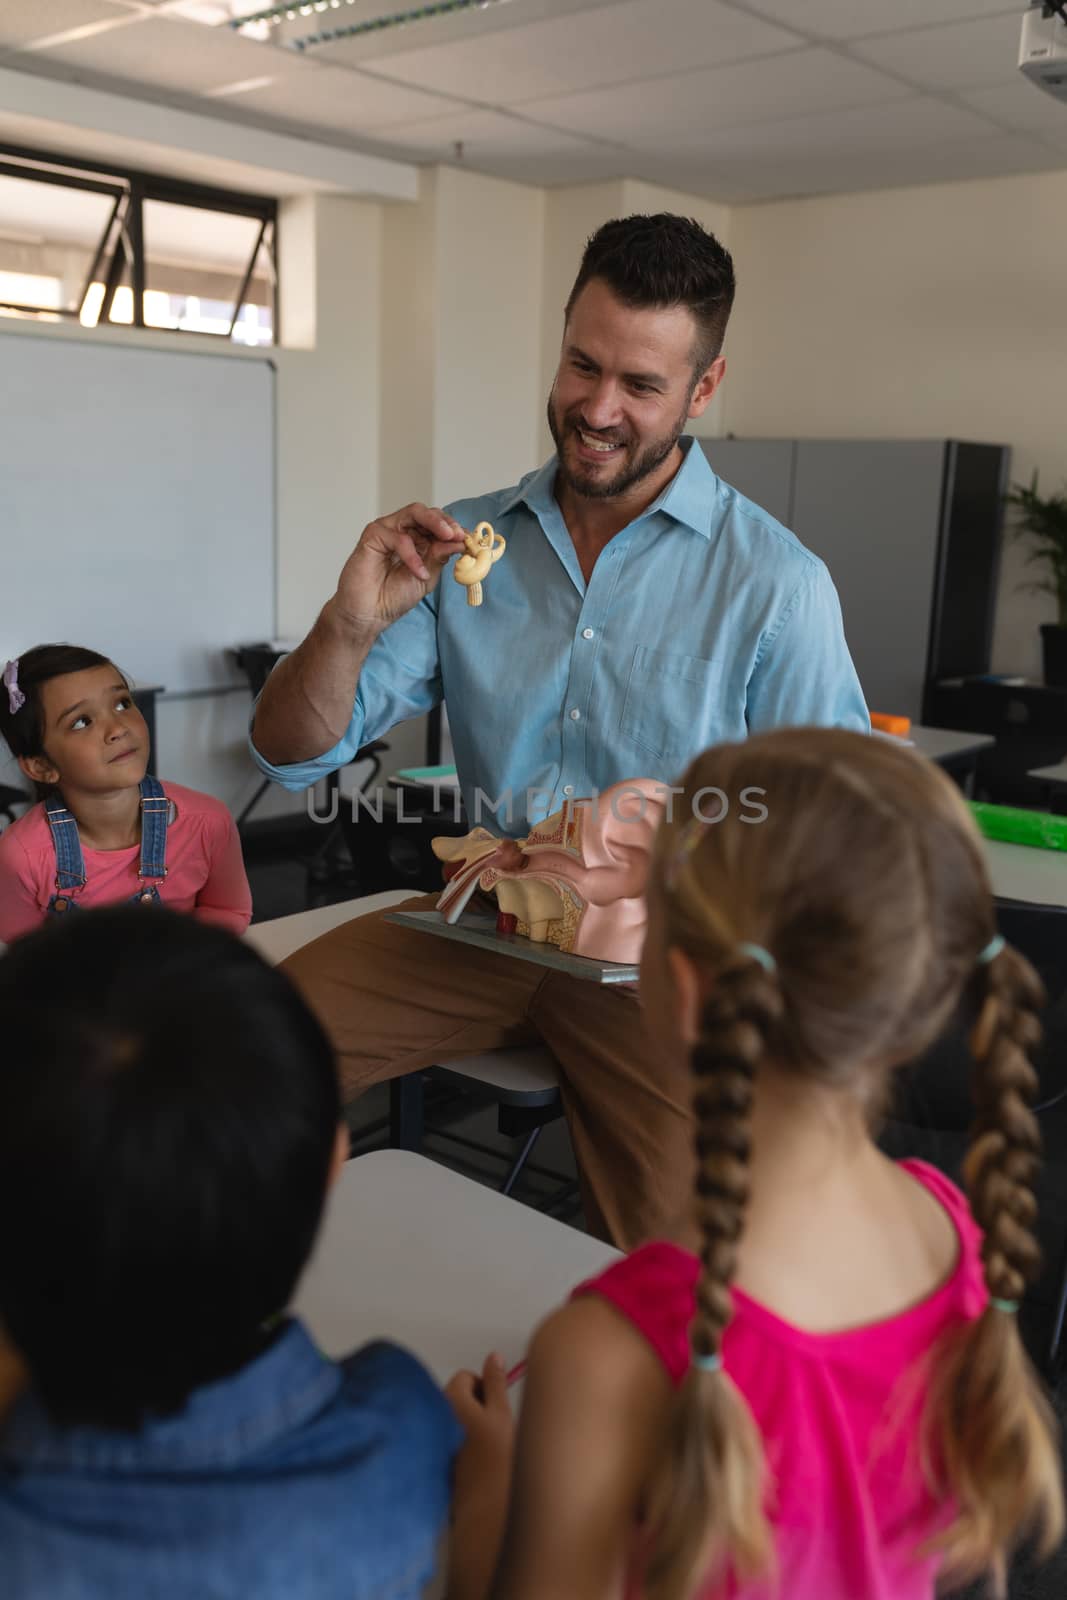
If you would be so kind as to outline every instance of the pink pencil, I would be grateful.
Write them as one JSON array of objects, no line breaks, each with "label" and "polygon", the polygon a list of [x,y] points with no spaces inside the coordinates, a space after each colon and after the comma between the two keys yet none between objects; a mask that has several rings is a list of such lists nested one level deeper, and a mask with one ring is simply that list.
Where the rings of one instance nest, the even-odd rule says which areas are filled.
[{"label": "pink pencil", "polygon": [[[527,1365],[526,1359],[524,1358],[507,1371],[505,1378],[506,1385],[510,1386],[524,1377]],[[480,1401],[484,1401],[484,1389],[482,1381],[479,1377],[475,1382],[474,1389],[475,1397]]]}]

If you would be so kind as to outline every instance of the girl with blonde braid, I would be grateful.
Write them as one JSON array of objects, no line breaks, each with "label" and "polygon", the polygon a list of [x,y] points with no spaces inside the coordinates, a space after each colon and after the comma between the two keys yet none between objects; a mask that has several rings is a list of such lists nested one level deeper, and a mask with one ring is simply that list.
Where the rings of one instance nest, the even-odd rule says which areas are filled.
[{"label": "girl with blonde braid", "polygon": [[[684,793],[657,837],[641,983],[648,1023],[663,1042],[664,1074],[690,1063],[695,1135],[693,1232],[644,1246],[578,1290],[533,1338],[502,1551],[489,1591],[495,1600],[601,1600],[626,1594],[654,1600],[930,1600],[937,1586],[988,1574],[1001,1592],[1010,1551],[1028,1536],[1047,1554],[1064,1532],[1063,1489],[1050,1412],[1021,1344],[1015,1311],[1038,1268],[1033,1187],[1041,1153],[1029,1052],[1039,1037],[1040,983],[1026,960],[999,939],[981,844],[959,793],[938,769],[902,747],[838,730],[792,729],[707,751],[688,771]],[[890,1162],[873,1142],[894,1069],[922,1055],[964,1004],[973,1010],[975,1124],[964,1173],[969,1202],[945,1176],[920,1161]],[[452,1395],[485,1460],[481,1539],[490,1552],[498,1541],[512,1444],[489,1368],[482,1388],[454,1381]],[[755,826],[735,809],[718,823],[711,788],[736,797],[747,785],[763,789],[767,818]]]}]

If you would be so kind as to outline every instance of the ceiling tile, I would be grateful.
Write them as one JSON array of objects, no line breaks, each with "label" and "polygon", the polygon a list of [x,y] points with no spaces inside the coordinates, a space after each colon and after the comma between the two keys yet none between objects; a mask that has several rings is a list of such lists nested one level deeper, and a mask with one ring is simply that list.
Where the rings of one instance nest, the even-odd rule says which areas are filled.
[{"label": "ceiling tile", "polygon": [[196,21],[208,21],[212,25],[238,20],[269,8],[270,0],[131,0],[131,3],[153,6],[161,13],[186,17]]},{"label": "ceiling tile", "polygon": [[[632,167],[632,151],[602,143],[594,143],[496,111],[482,110],[437,119],[414,127],[384,129],[377,141],[382,153],[409,161],[443,162],[519,182],[541,185],[576,184],[625,177]],[[463,148],[457,159],[457,144]]]},{"label": "ceiling tile", "polygon": [[669,0],[670,25],[665,27],[664,0],[625,0],[615,4],[428,49],[409,50],[375,59],[374,70],[402,81],[476,99],[492,98],[510,106],[530,99],[724,63],[792,48],[801,43],[793,33],[731,10],[713,0]]},{"label": "ceiling tile", "polygon": [[1067,105],[1017,73],[1013,81],[1002,86],[964,92],[959,98],[973,108],[1009,129],[1031,133],[1061,144],[1067,144]]},{"label": "ceiling tile", "polygon": [[224,99],[259,115],[281,118],[308,126],[353,133],[372,132],[397,124],[422,121],[453,112],[456,103],[435,95],[379,79],[359,70],[301,62],[305,70],[277,78],[265,86]]},{"label": "ceiling tile", "polygon": [[608,89],[529,102],[522,108],[529,116],[571,131],[632,144],[650,138],[696,141],[708,129],[783,118],[826,109],[873,104],[908,97],[908,88],[870,68],[827,51],[814,48],[753,62],[683,74],[630,87]]},{"label": "ceiling tile", "polygon": [[42,53],[50,61],[60,61],[69,66],[153,86],[199,93],[247,78],[285,72],[291,58],[289,54],[245,39],[227,29],[208,28],[164,17],[147,16],[135,24],[56,46]]},{"label": "ceiling tile", "polygon": [[466,161],[480,169],[481,160],[503,152],[520,153],[526,156],[565,156],[607,149],[556,129],[491,110],[474,110],[388,131],[388,141],[411,157],[423,160],[453,160],[455,142],[462,142]]},{"label": "ceiling tile", "polygon": [[27,48],[35,41],[83,27],[99,24],[121,25],[137,20],[137,15],[130,7],[113,0],[33,0],[29,3],[8,0],[0,6],[0,48]]},{"label": "ceiling tile", "polygon": [[925,29],[857,43],[851,47],[854,54],[885,70],[901,74],[920,87],[950,90],[1009,82],[1017,75],[1020,34],[1020,13],[1016,11],[1008,15]]},{"label": "ceiling tile", "polygon": [[1017,0],[1013,7],[1010,0],[743,0],[748,10],[815,36],[828,39],[846,39],[923,27],[944,22],[1014,12],[1018,27],[1025,0]]},{"label": "ceiling tile", "polygon": [[1042,132],[1040,136],[1041,142],[1046,146],[1059,154],[1062,159],[1067,153],[1067,132],[1062,129],[1056,131],[1049,129]]},{"label": "ceiling tile", "polygon": [[[341,142],[347,136],[406,160],[455,162],[457,142],[469,169],[549,186],[633,176],[730,202],[1067,168],[1067,109],[1022,80],[1015,65],[1023,0],[517,0],[301,53],[258,44],[229,30],[176,19],[172,0],[0,0],[0,50],[27,50],[43,38],[58,42],[6,64],[94,78],[121,93],[143,85],[180,104]],[[357,19],[409,8],[414,0],[357,0],[352,6],[300,21],[300,28],[340,15]],[[847,43],[846,51],[804,42],[819,36]],[[951,91],[951,104],[908,86]],[[200,99],[247,83],[252,89]],[[299,28],[273,31],[272,45]],[[63,40],[62,35],[85,27],[87,36]]]},{"label": "ceiling tile", "polygon": [[520,155],[508,156],[485,170],[492,175],[537,187],[553,188],[614,181],[629,177],[630,165],[621,156],[607,157],[590,147],[586,153],[573,154],[526,159]]},{"label": "ceiling tile", "polygon": [[[568,16],[622,3],[626,0],[517,0],[513,3],[499,4],[413,21],[401,27],[385,29],[311,48],[317,57],[332,61],[363,61],[394,55],[402,51],[449,45],[530,24],[554,16]],[[327,27],[413,9],[417,0],[355,0],[355,4],[344,6],[342,12],[284,23],[276,30],[281,42],[291,43],[310,32],[310,22]]]},{"label": "ceiling tile", "polygon": [[886,150],[879,152],[826,151],[814,156],[800,152],[772,157],[740,158],[726,162],[689,163],[678,160],[644,160],[635,176],[726,203],[739,204],[821,194],[868,191],[873,189],[945,183],[1067,168],[1067,160],[1035,141],[998,134],[990,138],[922,148]]},{"label": "ceiling tile", "polygon": [[774,122],[713,130],[700,142],[679,141],[666,148],[645,142],[652,154],[673,154],[684,160],[758,159],[766,157],[788,163],[844,152],[851,160],[860,156],[916,147],[929,151],[947,144],[996,138],[997,130],[976,113],[928,96],[917,96],[889,105],[848,109]]}]

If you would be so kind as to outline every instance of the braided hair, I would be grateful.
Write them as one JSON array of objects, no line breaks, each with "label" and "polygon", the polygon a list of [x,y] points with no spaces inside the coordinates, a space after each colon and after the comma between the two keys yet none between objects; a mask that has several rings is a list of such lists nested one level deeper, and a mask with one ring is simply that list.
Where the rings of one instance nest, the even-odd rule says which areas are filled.
[{"label": "braided hair", "polygon": [[1024,1350],[1015,1314],[1026,1290],[1039,1274],[1041,1258],[1034,1231],[1038,1211],[1034,1188],[1041,1160],[1041,1135],[1033,1108],[1039,1082],[1029,1057],[1042,1035],[1037,1015],[1045,1001],[1043,986],[1027,960],[1007,945],[976,973],[978,1019],[971,1033],[973,1122],[963,1175],[973,1214],[983,1232],[982,1260],[990,1304],[978,1320],[947,1336],[933,1363],[934,1380],[928,1403],[925,1461],[930,1479],[954,1495],[959,1513],[941,1543],[948,1569],[960,1582],[990,1571],[997,1594],[1004,1594],[1007,1554],[1022,1534],[1034,1535],[1049,1554],[1063,1535],[1063,1505],[1058,1491],[1060,1468],[1054,1417]]},{"label": "braided hair", "polygon": [[[723,1334],[732,1316],[730,1292],[749,1194],[750,1126],[756,1075],[771,1028],[782,1012],[781,994],[775,979],[751,957],[722,972],[703,1010],[701,1033],[691,1052],[696,1157],[695,1206],[701,1267],[691,1339],[694,1361],[673,1418],[669,1451],[677,1469],[659,1480],[649,1504],[649,1520],[657,1535],[646,1575],[647,1591],[658,1600],[672,1600],[687,1593],[689,1575],[708,1576],[708,1570],[727,1556],[740,1577],[755,1576],[772,1564],[770,1531],[763,1509],[765,1469],[759,1432],[738,1391],[718,1374]],[[692,1515],[694,1504],[705,1508],[705,1516]]]},{"label": "braided hair", "polygon": [[[700,1238],[691,1370],[677,1397],[664,1454],[649,1494],[645,1591],[651,1600],[686,1600],[713,1579],[765,1576],[775,1563],[767,1510],[770,1491],[762,1440],[744,1399],[721,1368],[720,1351],[732,1314],[731,1289],[749,1196],[753,1103],[760,1074],[770,1070],[853,1095],[874,1121],[884,1110],[894,1068],[920,1058],[967,1000],[979,1014],[973,1036],[975,1123],[965,1176],[975,1217],[984,1230],[983,1262],[991,1307],[976,1319],[950,1331],[931,1357],[922,1454],[933,1490],[956,1509],[938,1544],[950,1575],[1002,1574],[1008,1553],[1028,1532],[1053,1549],[1063,1530],[1062,1483],[1050,1416],[1022,1347],[1012,1309],[1039,1268],[1033,1191],[1041,1143],[1032,1108],[1037,1079],[1027,1056],[1039,1037],[1040,982],[1022,955],[1006,947],[982,963],[996,928],[981,842],[958,790],[936,767],[892,743],[830,729],[788,729],[708,751],[689,768],[680,804],[657,838],[650,893],[652,923],[662,922],[662,948],[678,948],[704,973],[706,998],[690,1056],[696,1159],[694,1214]],[[714,825],[695,821],[701,791],[742,792],[765,795],[764,821],[725,812]]]}]

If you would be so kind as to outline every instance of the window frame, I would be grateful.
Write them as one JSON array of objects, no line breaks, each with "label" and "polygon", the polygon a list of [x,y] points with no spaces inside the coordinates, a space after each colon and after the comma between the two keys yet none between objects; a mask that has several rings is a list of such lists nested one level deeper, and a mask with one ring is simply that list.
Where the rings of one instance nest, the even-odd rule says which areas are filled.
[{"label": "window frame", "polygon": [[[144,204],[153,201],[246,217],[261,224],[240,282],[228,333],[201,333],[197,336],[232,340],[261,252],[265,253],[272,286],[272,345],[279,344],[277,238],[278,202],[275,198],[172,178],[106,162],[92,162],[26,146],[0,142],[0,175],[110,196],[113,204],[90,264],[77,308],[26,305],[0,299],[0,309],[80,322],[93,283],[103,281],[105,292],[94,326],[109,325],[115,296],[128,267],[132,294],[134,327],[145,329],[144,303],[147,281],[144,223]],[[183,333],[183,329],[155,329],[151,331]]]}]

